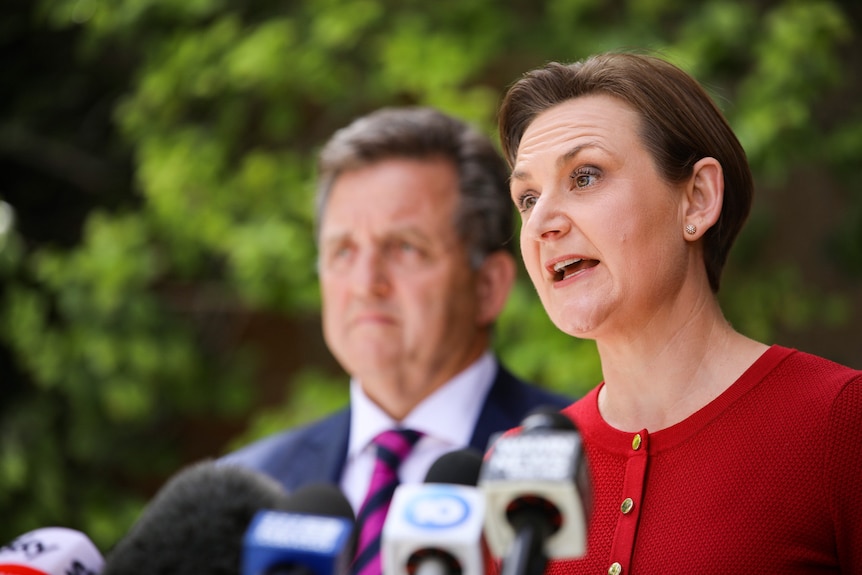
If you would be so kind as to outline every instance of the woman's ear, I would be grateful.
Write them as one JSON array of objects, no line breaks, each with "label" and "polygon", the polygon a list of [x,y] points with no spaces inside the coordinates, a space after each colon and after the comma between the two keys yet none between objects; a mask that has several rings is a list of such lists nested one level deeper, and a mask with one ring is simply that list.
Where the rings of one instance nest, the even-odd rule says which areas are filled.
[{"label": "woman's ear", "polygon": [[486,256],[477,273],[476,289],[477,293],[477,323],[481,326],[487,326],[493,324],[502,311],[515,281],[516,275],[516,264],[514,258],[508,251],[498,250]]},{"label": "woman's ear", "polygon": [[692,175],[685,190],[683,217],[683,227],[686,239],[691,240],[699,239],[706,231],[716,223],[720,216],[723,203],[724,187],[723,171],[720,163],[714,157],[704,157],[694,165]]}]

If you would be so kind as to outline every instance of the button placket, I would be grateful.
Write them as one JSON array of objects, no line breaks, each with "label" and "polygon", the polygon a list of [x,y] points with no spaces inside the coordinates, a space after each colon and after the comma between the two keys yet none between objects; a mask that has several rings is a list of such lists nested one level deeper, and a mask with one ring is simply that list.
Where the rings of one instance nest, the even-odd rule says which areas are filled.
[{"label": "button placket", "polygon": [[619,518],[615,529],[610,558],[611,563],[608,571],[609,575],[619,575],[630,568],[635,544],[637,525],[640,514],[640,506],[638,502],[642,500],[648,460],[648,450],[647,445],[648,435],[645,429],[631,437],[629,456],[625,469]]}]

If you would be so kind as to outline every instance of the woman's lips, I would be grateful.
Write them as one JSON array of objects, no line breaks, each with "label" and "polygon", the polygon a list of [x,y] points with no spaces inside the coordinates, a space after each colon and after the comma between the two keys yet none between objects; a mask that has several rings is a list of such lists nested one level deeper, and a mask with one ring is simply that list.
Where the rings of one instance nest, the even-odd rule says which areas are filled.
[{"label": "woman's lips", "polygon": [[559,259],[547,266],[552,276],[554,282],[559,282],[568,279],[594,267],[599,264],[599,260],[574,256]]}]

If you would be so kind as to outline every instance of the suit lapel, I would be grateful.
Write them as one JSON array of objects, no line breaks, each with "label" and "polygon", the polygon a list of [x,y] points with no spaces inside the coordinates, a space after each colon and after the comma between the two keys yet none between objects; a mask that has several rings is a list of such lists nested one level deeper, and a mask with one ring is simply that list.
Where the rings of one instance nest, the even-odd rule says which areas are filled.
[{"label": "suit lapel", "polygon": [[513,405],[513,399],[516,403],[520,394],[515,393],[518,383],[516,379],[503,366],[498,364],[497,376],[486,398],[470,440],[470,447],[478,450],[483,453],[487,450],[490,438],[493,434],[517,426],[520,421],[518,415],[523,409],[523,405]]},{"label": "suit lapel", "polygon": [[496,434],[519,426],[527,413],[540,406],[552,406],[558,409],[562,409],[571,403],[570,399],[528,384],[518,379],[498,362],[498,371],[493,384],[486,397],[469,446],[484,453],[489,446],[489,440]]},{"label": "suit lapel", "polygon": [[290,461],[284,461],[285,466],[290,466],[289,470],[285,469],[281,477],[287,478],[286,487],[291,490],[303,485],[315,483],[331,483],[338,486],[346,458],[349,430],[350,414],[349,410],[343,410],[324,420],[303,430],[303,437],[296,442],[297,448]]}]

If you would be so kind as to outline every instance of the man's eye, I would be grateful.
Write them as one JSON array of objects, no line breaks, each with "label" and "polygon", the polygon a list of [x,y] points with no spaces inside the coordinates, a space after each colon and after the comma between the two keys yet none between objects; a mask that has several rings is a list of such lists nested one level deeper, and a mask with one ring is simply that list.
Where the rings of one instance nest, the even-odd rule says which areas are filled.
[{"label": "man's eye", "polygon": [[393,239],[384,245],[384,251],[388,257],[397,258],[410,257],[408,258],[414,259],[417,257],[422,256],[423,252],[419,245],[414,242],[407,240]]},{"label": "man's eye", "polygon": [[339,246],[335,246],[328,250],[325,256],[324,261],[332,263],[339,262],[349,259],[349,258],[353,252],[351,245],[341,245]]}]

